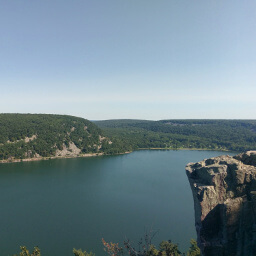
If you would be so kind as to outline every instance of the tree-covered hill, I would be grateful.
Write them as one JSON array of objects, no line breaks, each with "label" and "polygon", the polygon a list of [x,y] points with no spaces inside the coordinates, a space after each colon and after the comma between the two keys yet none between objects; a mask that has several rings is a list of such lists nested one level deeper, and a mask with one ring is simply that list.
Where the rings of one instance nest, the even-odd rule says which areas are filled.
[{"label": "tree-covered hill", "polygon": [[247,150],[256,149],[256,120],[163,120],[157,121],[135,120],[130,120],[116,120],[96,121],[95,124],[102,128],[108,137],[118,139],[129,145],[134,149],[139,148],[168,148],[177,149],[188,148],[203,149],[226,150],[242,151]]},{"label": "tree-covered hill", "polygon": [[93,123],[85,119],[71,116],[61,115],[35,114],[0,114],[0,160],[6,160],[11,161],[17,159],[37,158],[48,157],[56,157],[77,156],[90,153],[107,153],[107,154],[123,152],[115,141],[111,141],[105,137],[101,129],[99,128]]},{"label": "tree-covered hill", "polygon": [[0,114],[0,161],[12,161],[18,159],[27,159],[34,158],[80,156],[87,154],[115,154],[142,148],[156,148],[179,149],[186,148],[203,149],[224,150],[243,151],[256,149],[256,120],[163,120],[159,121],[137,120],[128,119],[116,120],[97,121],[91,122],[85,119],[71,116],[61,115],[37,114]]}]

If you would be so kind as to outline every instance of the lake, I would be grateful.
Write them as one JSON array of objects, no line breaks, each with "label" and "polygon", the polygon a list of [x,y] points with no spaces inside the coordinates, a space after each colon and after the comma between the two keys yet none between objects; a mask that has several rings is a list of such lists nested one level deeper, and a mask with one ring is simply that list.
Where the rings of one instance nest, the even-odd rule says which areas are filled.
[{"label": "lake", "polygon": [[0,216],[0,255],[11,255],[19,252],[19,245],[26,245],[30,250],[35,246],[39,246],[43,256],[64,256],[73,255],[72,250],[74,248],[95,252],[97,256],[105,255],[101,241],[102,237],[107,241],[117,242],[121,244],[127,238],[133,241],[135,246],[139,238],[143,237],[146,231],[152,229],[158,231],[153,241],[156,245],[163,240],[171,240],[178,244],[182,252],[188,249],[190,239],[195,237],[193,199],[188,180],[185,173],[185,165],[190,162],[194,162],[219,155],[226,154],[233,155],[232,153],[212,151],[196,151],[182,150],[178,151],[166,150],[143,150],[124,155],[69,159],[58,159],[45,161],[4,164],[0,164],[0,201],[1,205]]}]

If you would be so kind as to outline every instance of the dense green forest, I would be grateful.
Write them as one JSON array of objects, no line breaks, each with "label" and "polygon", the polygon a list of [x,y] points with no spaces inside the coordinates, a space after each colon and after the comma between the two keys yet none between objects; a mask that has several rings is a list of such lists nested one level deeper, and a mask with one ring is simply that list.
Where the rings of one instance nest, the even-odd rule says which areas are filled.
[{"label": "dense green forest", "polygon": [[15,159],[37,158],[63,156],[76,156],[89,153],[104,153],[109,154],[120,153],[119,143],[114,141],[116,140],[111,141],[103,135],[103,131],[93,123],[85,119],[71,116],[61,115],[35,114],[0,114],[0,160],[4,160],[11,161]]},{"label": "dense green forest", "polygon": [[154,148],[181,149],[186,148],[201,149],[222,150],[243,151],[256,149],[256,120],[162,120],[158,121],[136,120],[121,120],[94,121],[94,123],[103,130],[108,138],[120,140],[126,145],[131,147],[132,149],[149,148]]},{"label": "dense green forest", "polygon": [[9,161],[16,159],[75,156],[91,153],[112,154],[116,154],[138,149],[149,148],[184,149],[184,148],[197,149],[228,150],[239,151],[252,150],[256,150],[256,120],[164,120],[158,121],[136,120],[117,120],[97,121],[91,122],[85,119],[71,116],[63,115],[35,114],[0,114],[0,160]]}]

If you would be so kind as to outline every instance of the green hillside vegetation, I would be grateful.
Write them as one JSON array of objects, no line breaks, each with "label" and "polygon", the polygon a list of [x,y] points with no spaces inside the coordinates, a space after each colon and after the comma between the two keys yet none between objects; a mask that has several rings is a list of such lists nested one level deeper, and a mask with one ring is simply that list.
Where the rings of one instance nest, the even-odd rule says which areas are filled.
[{"label": "green hillside vegetation", "polygon": [[225,150],[242,151],[256,149],[256,120],[165,120],[157,121],[135,120],[109,120],[105,121],[95,121],[94,123],[101,128],[102,128],[107,136],[112,139],[114,138],[120,140],[125,144],[133,149],[150,148],[185,149],[183,148],[196,149]]},{"label": "green hillside vegetation", "polygon": [[19,159],[38,159],[54,157],[70,157],[81,156],[87,154],[116,154],[139,149],[153,148],[176,149],[199,149],[222,150],[243,151],[256,149],[256,120],[164,120],[158,121],[136,120],[130,120],[126,119],[120,120],[95,121],[91,122],[85,119],[66,115],[30,114],[0,114],[0,161],[13,161]]},{"label": "green hillside vegetation", "polygon": [[93,123],[85,119],[71,116],[61,115],[35,114],[0,114],[0,160],[4,160],[11,161],[15,159],[40,158],[62,156],[76,156],[91,153],[98,153],[111,154],[123,152],[120,148],[118,142],[112,141],[105,137],[101,129],[99,128]]}]

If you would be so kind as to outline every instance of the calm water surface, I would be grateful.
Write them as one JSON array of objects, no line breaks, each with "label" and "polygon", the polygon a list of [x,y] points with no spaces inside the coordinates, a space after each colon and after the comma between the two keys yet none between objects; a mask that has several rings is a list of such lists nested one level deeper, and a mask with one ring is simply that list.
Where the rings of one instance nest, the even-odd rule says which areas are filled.
[{"label": "calm water surface", "polygon": [[136,241],[151,227],[158,232],[153,242],[157,244],[161,241],[170,239],[179,244],[181,251],[188,250],[190,238],[195,238],[193,199],[185,172],[185,165],[190,162],[194,162],[223,154],[223,152],[207,151],[183,151],[145,150],[125,155],[88,158],[67,159],[20,163],[4,164],[0,165],[0,255],[11,255],[19,252],[19,245],[25,245],[30,248],[37,246],[41,248],[43,256],[71,256],[73,247],[95,252],[97,256],[105,255],[101,242],[102,236],[106,241],[121,242],[126,238]]}]

